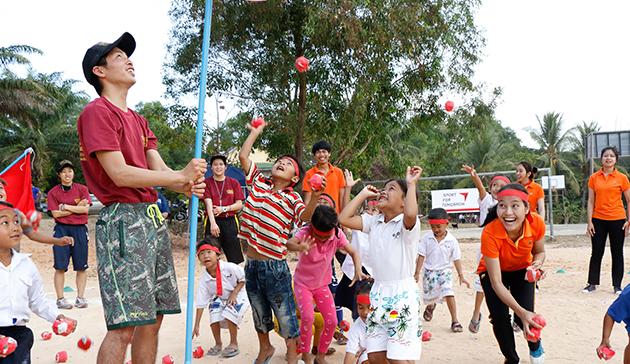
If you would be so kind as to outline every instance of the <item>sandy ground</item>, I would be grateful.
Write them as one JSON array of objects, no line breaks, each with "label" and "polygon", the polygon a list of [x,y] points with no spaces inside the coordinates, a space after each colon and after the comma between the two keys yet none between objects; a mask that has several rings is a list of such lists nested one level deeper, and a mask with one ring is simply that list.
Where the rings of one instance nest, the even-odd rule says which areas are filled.
[{"label": "sandy ground", "polygon": [[[595,293],[584,294],[579,291],[585,286],[590,252],[590,241],[584,236],[562,236],[547,244],[547,261],[545,266],[551,273],[562,269],[567,273],[552,273],[540,284],[541,290],[537,297],[536,311],[544,316],[549,324],[542,334],[547,363],[591,363],[597,361],[595,350],[601,338],[601,323],[607,308],[614,300],[610,278],[610,252],[606,253],[602,268],[602,284]],[[482,308],[483,318],[479,334],[473,336],[467,329],[474,302],[474,290],[456,285],[455,290],[459,320],[465,328],[464,333],[450,333],[450,318],[446,305],[439,305],[432,321],[424,324],[424,330],[432,333],[434,340],[423,343],[422,363],[446,362],[461,363],[502,363],[502,357],[492,333],[485,304]],[[68,353],[68,363],[94,363],[101,342],[106,333],[99,293],[94,250],[94,217],[90,217],[90,264],[86,294],[90,304],[87,309],[63,311],[66,315],[78,320],[77,331],[68,337],[55,336],[49,341],[41,340],[40,333],[51,329],[51,324],[34,315],[29,326],[34,330],[35,342],[32,353],[34,363],[53,363],[57,352],[65,349]],[[161,330],[157,362],[165,355],[171,354],[177,363],[184,363],[188,256],[185,239],[174,235],[174,252],[183,314],[166,316]],[[258,344],[251,316],[248,312],[239,333],[241,355],[228,359],[206,356],[200,359],[192,359],[194,363],[230,362],[235,363],[252,363],[257,354]],[[50,300],[55,299],[53,284],[52,251],[50,246],[31,242],[25,237],[22,241],[22,252],[31,254],[44,280],[44,288]],[[478,239],[461,240],[462,261],[467,278],[472,284]],[[622,325],[615,325],[611,341],[618,354],[609,362],[621,364],[623,349],[627,343],[627,335]],[[201,338],[193,339],[193,348],[200,345],[206,350],[215,344],[208,324],[201,326]],[[284,363],[284,341],[273,332],[270,337],[277,350],[270,363],[275,364]],[[522,334],[517,334],[517,346],[523,363],[529,362],[527,346]],[[75,343],[84,335],[88,335],[94,343],[89,351],[81,351]],[[333,343],[337,352],[329,358],[330,363],[342,363],[345,352],[344,347]],[[52,234],[53,221],[45,218],[40,229],[43,233]],[[71,271],[66,275],[66,285],[75,288],[74,275]],[[196,265],[196,283],[202,273],[202,268]],[[73,302],[77,295],[72,291],[65,296]],[[229,340],[228,331],[223,330],[224,346]],[[207,312],[201,321],[207,324]],[[350,313],[345,311],[346,319],[350,320]]]}]

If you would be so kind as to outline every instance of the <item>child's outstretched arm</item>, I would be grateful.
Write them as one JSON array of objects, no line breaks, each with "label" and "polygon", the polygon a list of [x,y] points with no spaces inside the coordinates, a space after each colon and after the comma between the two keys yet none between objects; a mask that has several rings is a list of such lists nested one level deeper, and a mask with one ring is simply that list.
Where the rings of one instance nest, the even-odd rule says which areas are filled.
[{"label": "child's outstretched arm", "polygon": [[610,340],[610,336],[615,322],[613,318],[607,313],[606,313],[603,320],[602,337],[601,343],[596,350],[599,357],[599,352],[603,347],[611,348]]},{"label": "child's outstretched arm", "polygon": [[418,166],[415,166],[412,168],[408,166],[405,180],[408,188],[405,200],[404,209],[404,219],[403,219],[405,227],[409,230],[413,229],[416,223],[418,212],[417,200],[416,191],[416,184],[422,172],[422,168]]},{"label": "child's outstretched arm", "polygon": [[264,122],[255,129],[251,124],[247,123],[247,127],[250,133],[240,150],[239,155],[239,160],[244,171],[247,176],[250,169],[252,162],[249,157],[252,148],[255,141],[262,131],[266,125],[266,122]]},{"label": "child's outstretched arm", "polygon": [[41,243],[46,244],[59,245],[57,246],[73,245],[74,241],[73,237],[65,236],[58,238],[51,237],[34,230],[32,230],[25,234],[29,239]]},{"label": "child's outstretched arm", "polygon": [[418,282],[420,277],[420,273],[425,257],[419,254],[418,254],[415,271],[414,278],[416,282]]},{"label": "child's outstretched arm", "polygon": [[[342,225],[351,229],[361,231],[363,228],[363,221],[361,216],[355,216],[355,213],[363,202],[367,199],[376,197],[378,195],[378,191],[373,185],[368,185],[351,201],[349,202],[341,212],[338,218],[338,222]],[[417,206],[416,209],[417,212]]]},{"label": "child's outstretched arm", "polygon": [[196,312],[195,323],[192,333],[192,338],[194,338],[197,336],[199,336],[199,325],[203,314],[204,308],[197,308]]},{"label": "child's outstretched arm", "polygon": [[344,172],[345,183],[346,183],[345,189],[344,196],[343,200],[340,200],[341,205],[341,209],[339,210],[343,210],[350,200],[350,196],[352,188],[353,187],[361,180],[360,178],[354,179],[353,177],[353,173],[347,169],[345,169]]},{"label": "child's outstretched arm", "polygon": [[466,172],[470,174],[475,185],[478,190],[479,194],[479,199],[482,200],[484,199],[487,193],[485,188],[481,180],[478,176],[475,169],[473,164],[472,167],[463,164],[461,170]]},{"label": "child's outstretched arm", "polygon": [[459,282],[460,285],[465,284],[467,285],[467,288],[470,288],[470,283],[464,278],[462,269],[461,265],[461,261],[458,259],[453,262],[455,267],[458,274]]},{"label": "child's outstretched arm", "polygon": [[311,236],[307,236],[300,238],[294,236],[287,241],[287,249],[290,251],[295,251],[302,252],[308,255],[308,253],[315,245],[315,239]]}]

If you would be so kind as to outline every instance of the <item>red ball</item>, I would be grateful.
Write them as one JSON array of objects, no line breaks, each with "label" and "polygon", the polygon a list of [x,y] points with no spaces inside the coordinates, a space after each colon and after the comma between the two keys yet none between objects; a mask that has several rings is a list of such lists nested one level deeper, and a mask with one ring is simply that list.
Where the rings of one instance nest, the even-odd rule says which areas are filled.
[{"label": "red ball", "polygon": [[132,361],[130,360],[125,363],[126,364],[132,364]]},{"label": "red ball", "polygon": [[321,175],[317,174],[316,174],[312,176],[309,182],[310,187],[314,190],[318,191],[322,188],[322,184],[323,180]]},{"label": "red ball", "polygon": [[89,337],[85,336],[84,336],[78,341],[77,345],[79,348],[86,351],[91,347],[92,343],[91,339]]},{"label": "red ball", "polygon": [[62,320],[56,320],[53,325],[53,332],[58,335],[67,336],[71,333],[74,326],[74,322],[64,319],[60,319]]},{"label": "red ball", "polygon": [[48,340],[52,338],[52,332],[48,331],[46,331],[42,333],[41,336],[43,340]]},{"label": "red ball", "polygon": [[428,341],[432,339],[432,334],[430,332],[426,331],[425,330],[422,334],[422,341]]},{"label": "red ball", "polygon": [[[543,329],[538,329],[534,327],[530,327],[530,332],[533,334],[527,336],[528,340],[532,341],[536,341],[540,339],[541,331]],[[532,319],[535,323],[536,323],[544,328],[546,325],[546,320],[541,316],[537,316]]]},{"label": "red ball", "polygon": [[9,355],[14,352],[18,345],[16,340],[11,337],[6,336],[0,339],[0,355],[4,355],[5,356]]},{"label": "red ball", "polygon": [[446,102],[445,107],[446,111],[450,112],[451,111],[453,110],[454,106],[454,102],[449,100],[449,101]]},{"label": "red ball", "polygon": [[538,281],[542,275],[539,269],[535,269],[529,268],[526,271],[526,277],[527,281],[532,282]]},{"label": "red ball", "polygon": [[63,363],[67,361],[68,356],[66,351],[61,351],[56,354],[55,361],[58,363]]},{"label": "red ball", "polygon": [[39,225],[41,221],[41,217],[42,219],[41,213],[35,210],[30,210],[32,211],[27,212],[26,216],[27,218],[30,222],[32,226],[36,229]]},{"label": "red ball", "polygon": [[603,348],[598,350],[598,355],[600,358],[601,359],[608,360],[612,358],[615,355],[615,351],[612,349],[607,347],[603,347]]},{"label": "red ball", "polygon": [[204,355],[204,351],[202,347],[200,346],[199,346],[195,348],[192,353],[194,358],[202,358]]},{"label": "red ball", "polygon": [[307,71],[309,68],[309,63],[308,59],[303,56],[299,56],[296,61],[295,66],[300,73]]},{"label": "red ball", "polygon": [[343,331],[345,332],[349,331],[350,327],[350,323],[346,320],[342,320],[339,325],[339,328]]},{"label": "red ball", "polygon": [[252,120],[251,124],[253,128],[257,128],[263,124],[264,123],[264,119],[261,117],[256,117]]},{"label": "red ball", "polygon": [[172,356],[171,355],[167,355],[162,358],[162,364],[174,364],[174,360]]}]

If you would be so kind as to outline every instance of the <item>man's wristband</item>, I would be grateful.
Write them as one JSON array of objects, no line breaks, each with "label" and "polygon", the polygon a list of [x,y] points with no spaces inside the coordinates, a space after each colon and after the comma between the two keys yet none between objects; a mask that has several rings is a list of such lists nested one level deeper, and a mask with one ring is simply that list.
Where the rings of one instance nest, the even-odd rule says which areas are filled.
[{"label": "man's wristband", "polygon": [[65,211],[65,204],[61,204],[60,207],[60,209],[61,211]]}]

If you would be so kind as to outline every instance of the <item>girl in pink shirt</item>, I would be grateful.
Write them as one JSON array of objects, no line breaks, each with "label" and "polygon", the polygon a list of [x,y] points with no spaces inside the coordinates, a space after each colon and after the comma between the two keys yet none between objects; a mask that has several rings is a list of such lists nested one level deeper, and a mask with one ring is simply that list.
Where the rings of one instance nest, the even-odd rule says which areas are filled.
[{"label": "girl in pink shirt", "polygon": [[303,360],[307,363],[313,363],[310,353],[313,321],[314,317],[313,302],[325,318],[325,326],[320,337],[318,350],[314,360],[319,364],[326,364],[325,355],[332,340],[335,329],[337,325],[336,311],[333,297],[328,286],[332,279],[331,261],[338,247],[344,248],[354,261],[355,269],[355,275],[350,287],[356,282],[366,277],[361,270],[361,261],[359,253],[348,242],[345,235],[338,227],[338,217],[336,212],[332,207],[320,205],[315,210],[311,218],[310,224],[300,229],[287,243],[287,249],[300,252],[299,260],[294,275],[294,288],[296,300],[301,314],[300,345]]}]

